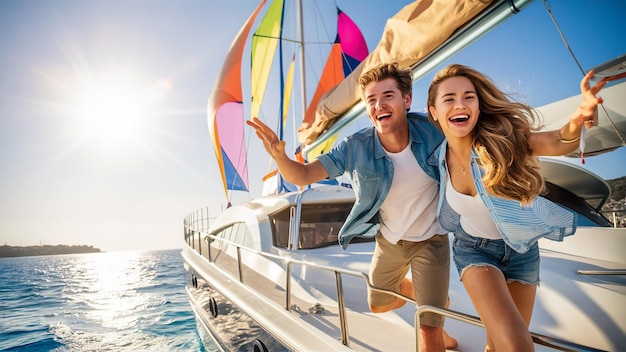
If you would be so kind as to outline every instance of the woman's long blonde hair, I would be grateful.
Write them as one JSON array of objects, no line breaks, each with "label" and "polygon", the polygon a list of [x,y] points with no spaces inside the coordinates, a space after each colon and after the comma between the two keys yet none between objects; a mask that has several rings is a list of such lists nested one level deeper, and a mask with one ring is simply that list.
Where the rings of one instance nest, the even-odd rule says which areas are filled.
[{"label": "woman's long blonde hair", "polygon": [[[529,134],[540,127],[535,127],[536,115],[534,111],[529,105],[517,102],[501,91],[497,87],[490,79],[481,73],[469,67],[453,63],[437,73],[434,78],[429,88],[427,102],[429,107],[435,105],[436,94],[440,83],[449,78],[459,76],[468,78],[474,85],[479,102],[480,115],[473,131],[473,146],[479,157],[479,161],[485,172],[482,180],[488,192],[494,195],[509,199],[517,200],[526,205],[544,191],[544,182],[537,158],[533,156],[528,139]],[[432,123],[439,126],[429,111],[428,116]]]}]

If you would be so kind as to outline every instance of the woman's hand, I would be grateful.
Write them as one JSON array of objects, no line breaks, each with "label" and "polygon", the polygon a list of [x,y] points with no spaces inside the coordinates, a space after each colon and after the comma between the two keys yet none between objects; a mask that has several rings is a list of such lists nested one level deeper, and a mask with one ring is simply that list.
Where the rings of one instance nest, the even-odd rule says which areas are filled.
[{"label": "woman's hand", "polygon": [[590,128],[597,124],[597,105],[603,102],[602,98],[596,96],[608,81],[605,77],[592,86],[591,85],[591,80],[594,73],[591,69],[584,77],[581,82],[580,87],[582,95],[582,101],[577,109],[570,119],[570,124],[575,124],[569,128],[572,132],[572,127],[576,130],[580,130],[580,125],[585,124],[586,128]]}]

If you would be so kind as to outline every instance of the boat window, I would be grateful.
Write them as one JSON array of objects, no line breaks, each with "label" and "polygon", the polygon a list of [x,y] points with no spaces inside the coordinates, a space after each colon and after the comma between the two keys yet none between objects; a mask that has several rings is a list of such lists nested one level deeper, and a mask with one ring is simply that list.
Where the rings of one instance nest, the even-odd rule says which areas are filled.
[{"label": "boat window", "polygon": [[[235,243],[242,246],[247,247],[252,247],[252,242],[251,237],[245,223],[239,222],[240,223],[235,223],[218,231],[218,232],[213,235]],[[223,243],[217,246],[221,248],[223,247],[225,248],[227,244]]]},{"label": "boat window", "polygon": [[303,205],[303,209],[301,217],[298,245],[298,249],[308,249],[317,248],[334,245],[338,245],[338,233],[350,211],[353,203],[346,203],[342,204],[315,204]]},{"label": "boat window", "polygon": [[[302,207],[302,213],[300,219],[299,237],[297,242],[298,249],[310,249],[338,245],[338,237],[339,231],[343,225],[354,203],[336,203],[334,204],[304,204]],[[288,248],[289,242],[289,220],[291,206],[277,213],[270,215],[270,221],[272,225],[273,239],[274,246],[284,248]],[[374,241],[374,238],[366,238],[356,237],[350,243]]]},{"label": "boat window", "polygon": [[[339,245],[338,240],[339,230],[343,225],[354,203],[344,203],[342,204],[316,204],[304,205],[301,218],[298,245],[298,249],[311,249],[329,246]],[[369,242],[374,240],[374,238],[355,237],[350,243]]]},{"label": "boat window", "polygon": [[270,222],[272,226],[272,237],[274,247],[286,248],[288,247],[289,237],[289,215],[291,207],[289,207],[279,212],[271,215],[270,216]]},{"label": "boat window", "polygon": [[[588,226],[595,227],[599,226],[598,224],[590,219],[586,218],[588,217],[583,216],[579,213],[578,219],[577,226]],[[603,227],[607,227],[609,226],[605,226]]]},{"label": "boat window", "polygon": [[578,214],[578,226],[587,226],[610,227],[612,224],[587,202],[569,191],[563,188],[549,182],[546,182],[546,191],[542,196],[549,200],[573,211]]}]

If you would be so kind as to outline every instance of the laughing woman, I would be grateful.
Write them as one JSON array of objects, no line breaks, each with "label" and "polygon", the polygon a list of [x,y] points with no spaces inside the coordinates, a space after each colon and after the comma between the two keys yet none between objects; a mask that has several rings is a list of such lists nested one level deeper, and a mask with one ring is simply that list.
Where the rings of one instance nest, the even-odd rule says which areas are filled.
[{"label": "laughing woman", "polygon": [[439,221],[445,230],[454,232],[453,254],[461,280],[486,328],[487,334],[486,351],[532,351],[534,347],[528,328],[534,304],[536,289],[539,283],[539,250],[537,242],[541,236],[558,241],[575,232],[577,220],[575,214],[541,197],[544,186],[536,155],[564,155],[576,149],[582,126],[592,127],[597,106],[602,100],[595,96],[607,82],[601,81],[592,87],[589,82],[594,72],[588,73],[581,82],[582,100],[578,109],[572,114],[568,123],[559,130],[537,132],[535,115],[531,107],[513,100],[499,90],[489,78],[472,68],[454,64],[437,73],[429,88],[427,104],[431,121],[443,131],[445,139],[438,151],[441,181],[438,210]]}]

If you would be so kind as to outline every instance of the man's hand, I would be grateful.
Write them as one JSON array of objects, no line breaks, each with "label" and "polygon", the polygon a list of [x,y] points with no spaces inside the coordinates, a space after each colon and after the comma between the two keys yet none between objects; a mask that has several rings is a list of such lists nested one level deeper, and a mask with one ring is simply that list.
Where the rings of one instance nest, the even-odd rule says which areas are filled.
[{"label": "man's hand", "polygon": [[273,130],[271,129],[261,121],[255,117],[251,120],[246,121],[247,124],[255,129],[255,131],[258,137],[262,142],[265,149],[271,157],[275,160],[282,157],[286,157],[285,146],[285,141],[281,141]]}]

